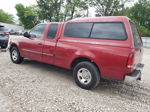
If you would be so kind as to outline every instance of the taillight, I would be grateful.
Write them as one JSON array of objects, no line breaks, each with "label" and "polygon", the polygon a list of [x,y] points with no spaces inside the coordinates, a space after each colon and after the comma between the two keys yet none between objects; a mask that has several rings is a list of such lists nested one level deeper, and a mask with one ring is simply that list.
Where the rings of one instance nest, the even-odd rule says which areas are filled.
[{"label": "taillight", "polygon": [[134,69],[134,53],[131,53],[128,58],[127,63],[127,69],[128,67],[127,72],[129,73],[133,71]]}]

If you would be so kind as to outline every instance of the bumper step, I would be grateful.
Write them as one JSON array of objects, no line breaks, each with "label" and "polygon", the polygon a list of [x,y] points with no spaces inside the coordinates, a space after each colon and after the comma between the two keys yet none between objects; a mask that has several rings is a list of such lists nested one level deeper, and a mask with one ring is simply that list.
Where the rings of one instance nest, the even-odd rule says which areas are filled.
[{"label": "bumper step", "polygon": [[141,80],[141,70],[136,70],[130,75],[126,75],[125,77],[125,81],[124,79],[125,83],[127,81],[132,81]]}]

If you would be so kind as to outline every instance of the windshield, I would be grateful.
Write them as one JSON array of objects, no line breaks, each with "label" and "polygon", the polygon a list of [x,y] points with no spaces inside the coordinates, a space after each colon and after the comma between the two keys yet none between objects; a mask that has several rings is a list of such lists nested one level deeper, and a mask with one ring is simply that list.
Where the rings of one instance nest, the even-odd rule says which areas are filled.
[{"label": "windshield", "polygon": [[134,40],[134,45],[136,48],[142,45],[142,42],[136,27],[136,25],[131,22],[130,22],[133,36]]}]

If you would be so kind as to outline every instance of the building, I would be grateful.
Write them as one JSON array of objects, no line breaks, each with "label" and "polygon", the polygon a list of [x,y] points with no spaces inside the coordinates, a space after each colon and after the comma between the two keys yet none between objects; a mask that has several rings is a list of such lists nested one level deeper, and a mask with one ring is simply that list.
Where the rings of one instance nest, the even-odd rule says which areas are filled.
[{"label": "building", "polygon": [[18,31],[20,30],[24,30],[24,27],[17,25],[11,24],[0,22],[0,26],[3,26],[7,28],[5,29]]}]

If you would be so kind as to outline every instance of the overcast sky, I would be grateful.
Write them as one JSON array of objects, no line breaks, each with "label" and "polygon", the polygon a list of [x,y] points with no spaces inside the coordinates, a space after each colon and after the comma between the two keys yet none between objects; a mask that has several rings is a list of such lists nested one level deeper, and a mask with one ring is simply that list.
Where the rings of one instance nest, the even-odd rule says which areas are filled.
[{"label": "overcast sky", "polygon": [[16,11],[15,6],[16,4],[21,3],[25,5],[26,6],[27,6],[31,5],[36,4],[36,0],[0,0],[0,9],[4,10],[4,11],[14,15],[16,18],[17,16],[16,15]]},{"label": "overcast sky", "polygon": [[[16,18],[17,18],[16,13],[17,13],[15,7],[16,4],[21,3],[25,5],[26,6],[27,6],[31,5],[36,4],[36,0],[0,0],[0,9],[3,9],[4,11],[14,15],[15,17]],[[94,10],[91,10],[90,12],[92,17],[93,15],[94,17],[93,13],[94,15]],[[135,1],[139,1],[137,0],[132,0]],[[130,5],[132,4],[127,4]]]}]

